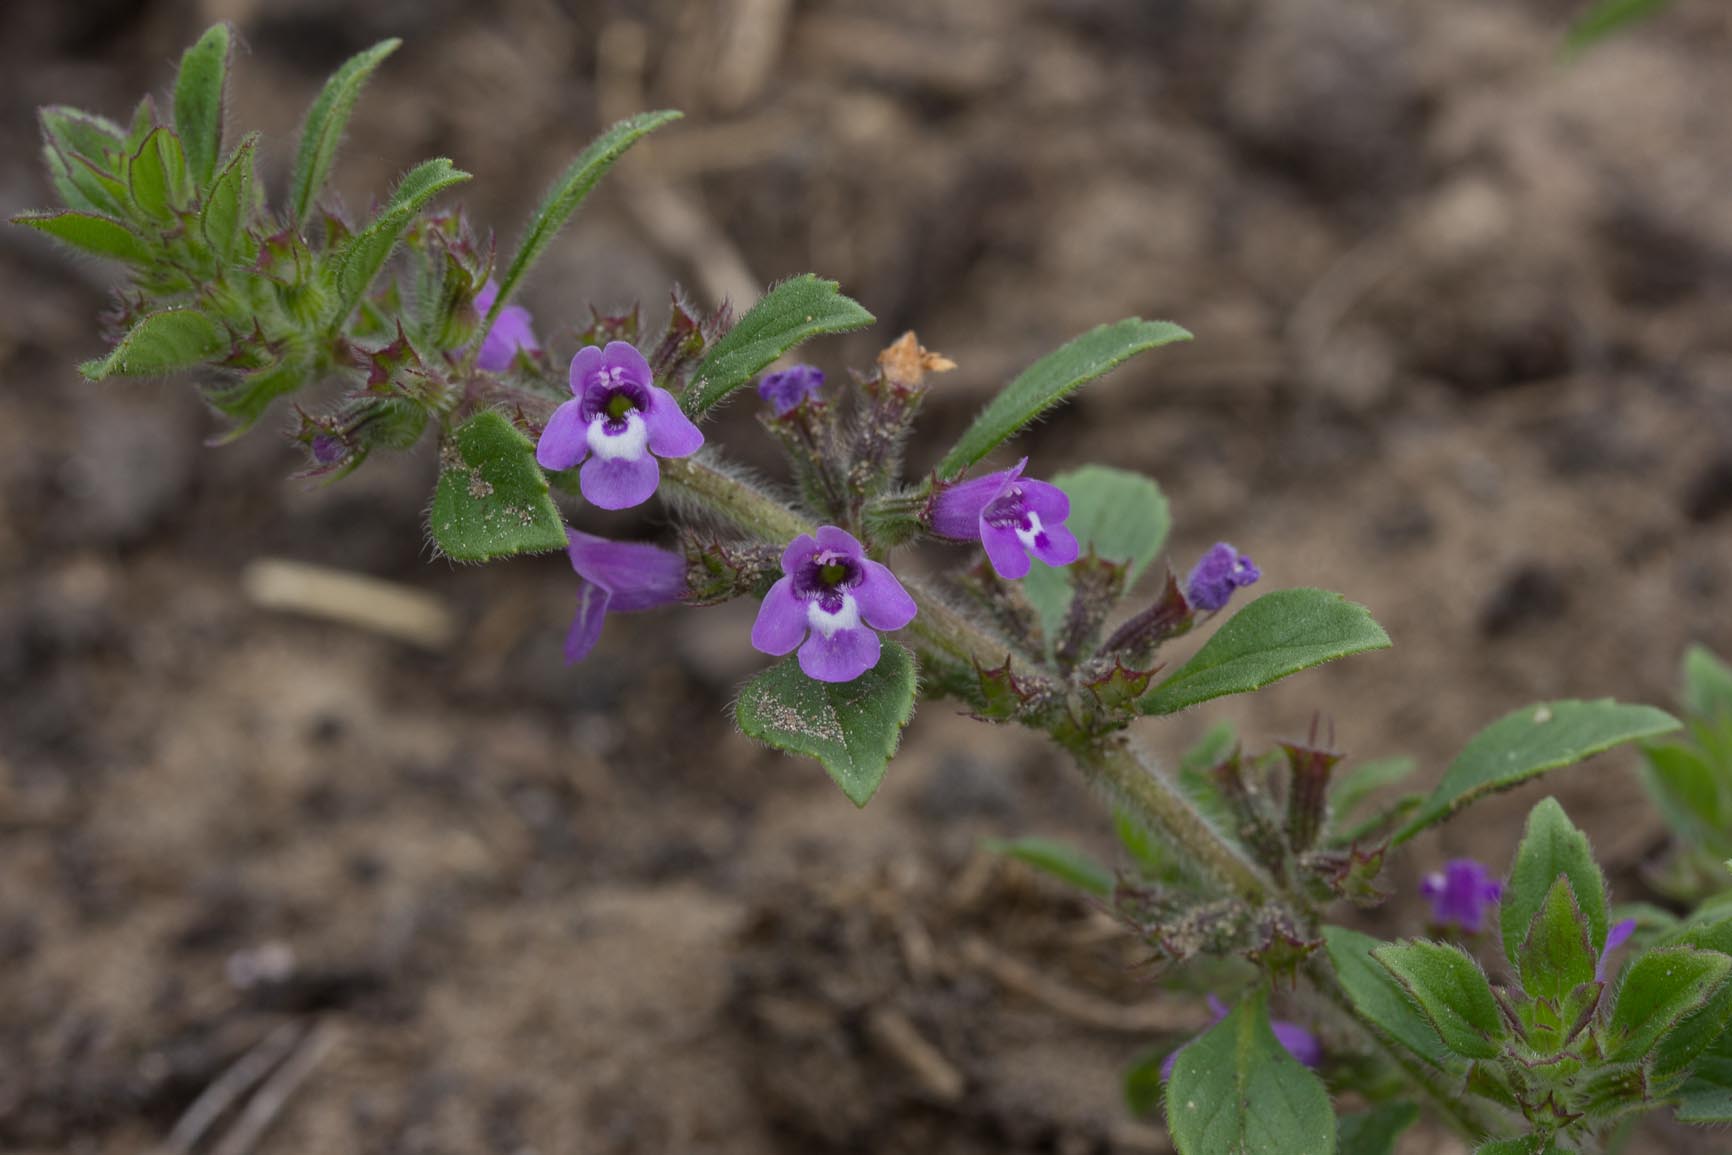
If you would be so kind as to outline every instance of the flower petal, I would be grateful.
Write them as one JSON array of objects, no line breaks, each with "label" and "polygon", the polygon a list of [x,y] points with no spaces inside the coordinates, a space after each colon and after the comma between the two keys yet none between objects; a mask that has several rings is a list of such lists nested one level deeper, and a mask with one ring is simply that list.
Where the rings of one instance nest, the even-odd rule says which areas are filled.
[{"label": "flower petal", "polygon": [[851,629],[839,629],[827,637],[819,631],[813,631],[799,651],[798,659],[802,670],[814,680],[832,683],[850,682],[875,666],[881,655],[881,643],[877,634],[869,628],[859,627]]},{"label": "flower petal", "polygon": [[821,550],[834,552],[855,560],[864,559],[865,551],[860,542],[845,530],[833,525],[824,525],[817,529],[815,539],[817,547]]},{"label": "flower petal", "polygon": [[751,633],[751,643],[757,651],[774,656],[785,655],[798,646],[808,630],[806,606],[794,596],[792,578],[784,576],[774,584],[762,602]]},{"label": "flower petal", "polygon": [[682,458],[696,452],[704,443],[704,436],[695,424],[684,414],[675,398],[665,389],[653,386],[649,391],[651,404],[643,411],[648,433],[648,445],[651,452],[660,457],[669,458]]},{"label": "flower petal", "polygon": [[781,566],[785,575],[792,575],[803,562],[817,552],[818,544],[812,535],[802,533],[794,538],[785,549],[781,559]]},{"label": "flower petal", "polygon": [[618,457],[607,460],[595,455],[584,463],[580,476],[580,490],[585,499],[598,508],[616,510],[634,507],[648,500],[655,492],[659,483],[659,468],[654,457],[646,454],[636,458]]},{"label": "flower petal", "polygon": [[598,364],[602,369],[618,370],[624,380],[644,388],[649,388],[654,377],[649,364],[643,355],[634,345],[624,341],[611,341],[600,352]]},{"label": "flower petal", "polygon": [[580,583],[577,608],[564,647],[564,658],[567,665],[578,663],[589,654],[599,639],[611,599],[611,594],[601,586],[586,581]]},{"label": "flower petal", "polygon": [[1066,566],[1076,561],[1080,553],[1080,546],[1074,534],[1065,525],[1048,523],[1043,525],[1030,551],[1034,557],[1051,566],[1060,567]]},{"label": "flower petal", "polygon": [[572,468],[588,456],[587,429],[582,419],[580,402],[573,400],[561,404],[554,412],[537,443],[536,458],[542,469],[556,471]]},{"label": "flower petal", "polygon": [[1306,1067],[1315,1069],[1322,1064],[1322,1047],[1317,1037],[1305,1028],[1290,1022],[1279,1020],[1271,1020],[1270,1027],[1278,1042],[1297,1060]]},{"label": "flower petal", "polygon": [[1019,476],[1026,462],[1025,458],[1014,467],[940,489],[933,502],[930,515],[931,529],[938,536],[954,540],[971,541],[981,536],[980,518],[985,509]]},{"label": "flower petal", "polygon": [[540,348],[531,326],[531,314],[521,306],[508,306],[503,310],[483,339],[476,366],[487,371],[498,372],[509,368],[519,349],[533,352]]},{"label": "flower petal", "polygon": [[574,396],[582,398],[589,381],[602,369],[602,350],[591,345],[578,349],[572,360],[569,373],[569,385]]},{"label": "flower petal", "polygon": [[644,543],[618,542],[568,529],[568,555],[575,571],[587,582],[612,592],[609,612],[628,612],[645,610],[679,602],[686,592],[686,561],[682,554]]},{"label": "flower petal", "polygon": [[1027,508],[1040,516],[1043,524],[1050,527],[1067,520],[1070,510],[1070,500],[1067,494],[1057,486],[1047,482],[1035,480],[1025,480],[1021,482],[1022,498]]},{"label": "flower petal", "polygon": [[1029,556],[1014,529],[1001,526],[983,525],[981,531],[982,544],[993,567],[1000,578],[1007,580],[1018,580],[1026,576],[1031,567]]},{"label": "flower petal", "polygon": [[877,630],[890,631],[898,630],[909,624],[917,614],[917,605],[888,567],[875,561],[865,560],[862,564],[864,573],[861,582],[852,591],[858,605],[861,617],[868,625]]},{"label": "flower petal", "polygon": [[474,302],[474,306],[478,314],[484,318],[497,299],[499,288],[497,281],[490,277],[477,292]]}]

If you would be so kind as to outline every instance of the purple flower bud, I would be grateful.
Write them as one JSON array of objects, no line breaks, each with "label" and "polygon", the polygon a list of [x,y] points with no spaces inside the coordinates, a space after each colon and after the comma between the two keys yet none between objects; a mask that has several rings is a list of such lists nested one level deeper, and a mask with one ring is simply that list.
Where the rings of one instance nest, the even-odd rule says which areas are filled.
[{"label": "purple flower bud", "polygon": [[651,370],[643,355],[630,343],[615,341],[602,348],[587,346],[579,350],[570,364],[570,386],[574,397],[556,409],[539,439],[536,456],[541,467],[552,472],[583,464],[578,484],[584,497],[598,507],[611,510],[629,508],[647,501],[659,485],[660,470],[655,458],[681,458],[695,453],[705,442],[702,434],[668,391],[654,385]]},{"label": "purple flower bud", "polygon": [[783,574],[763,600],[750,638],[755,649],[778,657],[799,648],[799,666],[810,678],[826,682],[849,682],[876,666],[882,650],[877,631],[898,631],[915,617],[918,607],[886,566],[867,558],[860,542],[839,527],[821,526],[814,535],[801,534],[785,549],[781,561]]},{"label": "purple flower bud", "polygon": [[1608,963],[1610,954],[1619,948],[1631,938],[1637,927],[1637,919],[1630,918],[1619,921],[1608,928],[1607,936],[1596,963],[1596,980],[1605,981],[1608,971]]},{"label": "purple flower bud", "polygon": [[998,576],[1007,580],[1020,580],[1031,570],[1030,555],[1052,566],[1064,566],[1074,562],[1080,553],[1076,537],[1064,524],[1071,510],[1068,496],[1054,484],[1020,477],[1028,459],[1023,458],[1012,468],[941,488],[931,502],[929,520],[934,534],[951,540],[981,542]]},{"label": "purple flower bud", "polygon": [[1483,932],[1485,917],[1491,907],[1501,899],[1504,885],[1474,859],[1457,859],[1446,863],[1442,870],[1430,873],[1421,881],[1420,892],[1432,903],[1432,921],[1441,926],[1455,926],[1468,933],[1477,934]]},{"label": "purple flower bud", "polygon": [[[1315,1069],[1321,1066],[1323,1056],[1320,1040],[1312,1033],[1299,1025],[1281,1020],[1270,1020],[1271,1029],[1277,1040],[1292,1057],[1308,1068]],[[1220,1023],[1227,1015],[1230,1009],[1211,993],[1207,999],[1214,1023]],[[1163,1082],[1169,1081],[1179,1055],[1185,1048],[1181,1046],[1168,1055],[1161,1065],[1161,1078]]]},{"label": "purple flower bud", "polygon": [[772,406],[776,417],[786,416],[807,399],[815,396],[824,383],[825,375],[821,370],[807,364],[798,364],[787,369],[765,375],[757,386],[758,395]]},{"label": "purple flower bud", "polygon": [[[503,308],[483,338],[476,364],[482,370],[496,372],[509,368],[519,349],[532,353],[541,349],[533,331],[531,314],[521,306],[512,305]],[[475,308],[483,320],[497,299],[499,286],[490,278],[476,295]]]},{"label": "purple flower bud", "polygon": [[1236,589],[1253,584],[1261,578],[1261,572],[1248,556],[1240,553],[1230,543],[1220,542],[1209,548],[1188,575],[1185,591],[1187,601],[1196,610],[1214,612],[1225,607]]},{"label": "purple flower bud", "polygon": [[578,607],[565,644],[564,655],[568,664],[580,661],[594,648],[608,612],[639,612],[681,601],[686,591],[686,560],[681,554],[646,544],[616,542],[568,529],[568,557],[580,580]]},{"label": "purple flower bud", "polygon": [[310,452],[315,462],[320,466],[332,466],[342,461],[347,455],[347,448],[339,438],[329,433],[318,433],[310,441]]}]

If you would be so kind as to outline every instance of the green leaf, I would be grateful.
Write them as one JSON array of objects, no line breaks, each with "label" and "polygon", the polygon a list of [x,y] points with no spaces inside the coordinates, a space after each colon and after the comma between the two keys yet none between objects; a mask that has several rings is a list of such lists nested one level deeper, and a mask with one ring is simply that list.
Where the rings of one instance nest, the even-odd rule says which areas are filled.
[{"label": "green leaf", "polygon": [[430,517],[433,539],[444,554],[457,561],[486,561],[508,556],[564,549],[569,544],[562,518],[549,495],[547,482],[534,460],[534,447],[501,413],[484,410],[461,426],[441,450],[441,469]]},{"label": "green leaf", "polygon": [[255,184],[254,164],[258,133],[251,133],[244,139],[210,185],[200,216],[200,225],[210,250],[225,264],[252,259],[253,250],[246,231],[251,219]]},{"label": "green leaf", "polygon": [[991,839],[982,844],[990,851],[1012,858],[1068,884],[1101,898],[1110,897],[1114,888],[1114,878],[1110,870],[1085,852],[1064,842],[1040,837],[1027,836],[1010,840]]},{"label": "green leaf", "polygon": [[132,203],[146,216],[164,221],[172,220],[175,213],[187,205],[189,192],[185,158],[180,141],[173,132],[165,128],[157,128],[147,135],[137,152],[127,159],[125,171],[125,184]]},{"label": "green leaf", "polygon": [[1686,652],[1683,662],[1683,681],[1685,708],[1689,714],[1699,717],[1732,719],[1732,669],[1703,646],[1693,645]]},{"label": "green leaf", "polygon": [[1476,962],[1456,946],[1423,940],[1409,940],[1376,947],[1371,957],[1387,969],[1404,988],[1450,1050],[1469,1059],[1489,1059],[1497,1057],[1508,1031],[1496,1005],[1488,980]]},{"label": "green leaf", "polygon": [[693,418],[700,418],[796,345],[816,336],[856,330],[872,324],[875,318],[855,301],[839,293],[837,283],[807,273],[779,282],[731,329],[710,347],[682,398],[683,407]]},{"label": "green leaf", "polygon": [[509,303],[523,278],[606,172],[639,139],[684,115],[674,110],[645,112],[618,122],[592,141],[549,188],[531,216],[524,233],[500,283],[496,301],[480,329],[484,333],[503,308]]},{"label": "green leaf", "polygon": [[[1171,524],[1168,502],[1155,482],[1138,474],[1093,464],[1052,479],[1072,500],[1067,526],[1076,536],[1085,554],[1091,547],[1099,557],[1127,565],[1125,587],[1128,591],[1162,549]],[[1066,616],[1072,594],[1069,567],[1053,567],[1037,560],[1021,583],[1022,592],[1036,610],[1046,636],[1055,637]]]},{"label": "green leaf", "polygon": [[44,154],[49,158],[52,177],[69,206],[87,209],[120,218],[129,218],[134,214],[134,208],[125,184],[106,169],[101,169],[82,156],[58,153],[50,149]]},{"label": "green leaf", "polygon": [[173,109],[175,127],[184,149],[194,188],[203,189],[208,186],[215,171],[221,147],[225,89],[231,55],[231,34],[227,24],[216,24],[183,54],[174,92]]},{"label": "green leaf", "polygon": [[1152,689],[1136,705],[1144,714],[1168,714],[1225,695],[1252,691],[1286,676],[1341,657],[1390,646],[1388,636],[1363,606],[1345,600],[1342,596],[1313,588],[1274,591],[1248,604],[1224,624],[1181,669]]},{"label": "green leaf", "polygon": [[1570,54],[1579,53],[1611,34],[1633,23],[1658,13],[1669,4],[1671,0],[1598,0],[1595,4],[1570,27],[1565,40],[1565,51]]},{"label": "green leaf", "polygon": [[50,106],[39,109],[39,120],[46,140],[69,157],[81,156],[112,171],[124,151],[125,132],[116,124],[103,117],[66,106]]},{"label": "green leaf", "polygon": [[1519,949],[1517,963],[1524,991],[1531,997],[1559,1002],[1577,987],[1594,980],[1598,945],[1590,940],[1588,922],[1581,912],[1569,876],[1561,873],[1556,879],[1531,922]]},{"label": "green leaf", "polygon": [[941,479],[952,480],[1084,384],[1103,375],[1136,354],[1171,343],[1191,339],[1191,333],[1170,322],[1131,318],[1092,329],[1041,359],[1020,374],[987,405],[936,469]]},{"label": "green leaf", "polygon": [[1534,1136],[1524,1136],[1519,1138],[1496,1140],[1481,1145],[1475,1148],[1475,1155],[1562,1155],[1561,1150],[1544,1137]]},{"label": "green leaf", "polygon": [[1161,1069],[1167,1057],[1175,1048],[1173,1044],[1165,1044],[1139,1053],[1125,1070],[1122,1079],[1122,1090],[1127,1108],[1134,1115],[1140,1117],[1151,1116],[1159,1109],[1164,1089]]},{"label": "green leaf", "polygon": [[1339,1121],[1339,1155],[1394,1155],[1398,1138],[1418,1119],[1419,1109],[1415,1104],[1400,1101],[1380,1104],[1368,1111],[1342,1116]]},{"label": "green leaf", "polygon": [[1690,1077],[1681,1090],[1676,1115],[1680,1122],[1692,1124],[1732,1123],[1732,1032],[1725,1032],[1696,1062]]},{"label": "green leaf", "polygon": [[1119,841],[1145,874],[1152,876],[1165,875],[1175,864],[1157,837],[1139,818],[1123,807],[1113,807],[1113,820],[1115,833]]},{"label": "green leaf", "polygon": [[143,239],[123,224],[108,217],[84,212],[67,211],[58,213],[24,213],[12,218],[13,223],[35,229],[88,254],[118,260],[138,266],[149,266],[154,255]]},{"label": "green leaf", "polygon": [[1501,935],[1505,953],[1513,965],[1520,966],[1521,944],[1559,877],[1568,878],[1575,903],[1587,923],[1591,949],[1595,951],[1605,942],[1609,924],[1605,883],[1585,834],[1575,827],[1555,798],[1546,798],[1532,808],[1511,870],[1509,883],[1499,908]]},{"label": "green leaf", "polygon": [[363,229],[348,240],[332,255],[335,289],[333,324],[342,324],[357,306],[392,253],[404,232],[427,203],[440,192],[469,179],[470,174],[455,168],[447,158],[435,158],[418,165],[403,177],[385,208]]},{"label": "green leaf", "polygon": [[1350,818],[1363,802],[1381,790],[1404,780],[1411,775],[1417,766],[1416,760],[1405,755],[1364,762],[1342,774],[1336,780],[1330,791],[1330,803],[1337,821]]},{"label": "green leaf", "polygon": [[1728,831],[1732,829],[1732,798],[1727,798],[1728,783],[1725,776],[1705,757],[1693,747],[1679,743],[1652,743],[1642,745],[1644,783],[1669,825],[1678,836],[1692,843],[1715,847],[1728,845]]},{"label": "green leaf", "polygon": [[1384,968],[1373,960],[1372,951],[1384,944],[1371,936],[1340,926],[1324,926],[1323,931],[1325,946],[1341,984],[1361,1016],[1390,1040],[1438,1067],[1451,1067],[1456,1062],[1428,1022],[1415,1008],[1403,989]]},{"label": "green leaf", "polygon": [[1396,836],[1395,843],[1404,842],[1483,795],[1513,787],[1544,772],[1566,766],[1626,742],[1655,736],[1678,728],[1679,722],[1664,712],[1648,706],[1631,706],[1604,699],[1596,701],[1565,700],[1525,707],[1510,714],[1482,730],[1456,758],[1418,815]]},{"label": "green leaf", "polygon": [[95,381],[118,375],[140,376],[168,372],[193,366],[213,358],[228,348],[229,341],[221,325],[196,309],[172,309],[145,316],[129,331],[106,357],[86,362],[79,368],[84,376]]},{"label": "green leaf", "polygon": [[1171,1135],[1179,1155],[1328,1155],[1336,1150],[1335,1120],[1327,1091],[1318,1077],[1298,1062],[1276,1041],[1267,1016],[1267,992],[1260,990],[1179,1053],[1166,1093],[1166,1116]]},{"label": "green leaf", "polygon": [[856,806],[864,806],[878,789],[902,731],[914,713],[917,683],[915,662],[908,649],[886,640],[877,666],[849,683],[827,683],[808,678],[792,655],[751,679],[742,689],[736,708],[736,721],[744,734],[779,750],[816,759]]},{"label": "green leaf", "polygon": [[303,123],[290,185],[289,209],[292,222],[297,226],[304,223],[330,174],[345,129],[360,91],[373,72],[402,42],[391,37],[352,57],[331,76],[307,114]]},{"label": "green leaf", "polygon": [[[1656,1080],[1665,1080],[1688,1072],[1700,1057],[1720,1051],[1728,1046],[1727,1032],[1732,1029],[1732,983],[1725,983],[1702,1009],[1681,1021],[1659,1043],[1649,1063]],[[1721,912],[1710,909],[1697,911],[1689,922],[1664,935],[1660,947],[1686,947],[1732,957],[1732,922]]]},{"label": "green leaf", "polygon": [[1732,958],[1719,953],[1687,946],[1675,946],[1651,950],[1634,960],[1625,970],[1616,1003],[1602,1040],[1602,1048],[1609,1060],[1640,1060],[1678,1023],[1704,1006],[1719,990],[1732,969]]},{"label": "green leaf", "polygon": [[311,376],[311,365],[301,358],[291,356],[273,365],[251,372],[234,382],[205,390],[205,398],[212,407],[235,420],[235,424],[216,440],[218,444],[225,444],[239,438],[261,418],[275,398],[292,392],[307,384]]}]

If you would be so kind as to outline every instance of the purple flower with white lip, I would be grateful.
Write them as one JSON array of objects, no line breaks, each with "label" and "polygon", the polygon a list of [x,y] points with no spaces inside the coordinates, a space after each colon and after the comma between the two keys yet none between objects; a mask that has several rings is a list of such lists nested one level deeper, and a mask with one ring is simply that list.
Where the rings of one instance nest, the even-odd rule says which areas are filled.
[{"label": "purple flower with white lip", "polygon": [[574,356],[570,370],[570,386],[574,396],[555,411],[542,434],[536,450],[537,462],[548,471],[564,470],[583,463],[578,485],[584,497],[599,508],[615,510],[638,506],[655,493],[661,474],[655,458],[683,458],[696,452],[704,443],[703,436],[668,391],[653,385],[653,375],[643,355],[628,342],[614,341],[601,348],[587,345]]},{"label": "purple flower with white lip", "polygon": [[1188,577],[1185,588],[1186,599],[1193,609],[1212,612],[1225,607],[1236,589],[1253,584],[1261,578],[1261,572],[1248,556],[1240,553],[1230,543],[1220,542],[1210,548],[1197,563]]},{"label": "purple flower with white lip", "polygon": [[[1292,1057],[1308,1068],[1317,1069],[1322,1063],[1322,1048],[1319,1039],[1309,1031],[1294,1023],[1272,1019],[1269,1024],[1277,1040]],[[1219,1024],[1227,1015],[1230,1009],[1211,993],[1207,998],[1213,1021]],[[1167,1056],[1161,1065],[1161,1078],[1164,1083],[1170,1079],[1180,1053],[1185,1049],[1182,1045]]]},{"label": "purple flower with white lip", "polygon": [[1069,497],[1054,484],[1021,477],[1027,457],[1010,469],[942,488],[932,500],[929,519],[933,533],[954,540],[980,540],[998,576],[1007,580],[1020,580],[1031,570],[1031,555],[1051,566],[1065,566],[1075,561],[1080,551],[1076,537],[1063,523],[1070,513]]},{"label": "purple flower with white lip", "polygon": [[1608,971],[1608,963],[1610,954],[1619,948],[1632,937],[1637,927],[1637,919],[1630,918],[1619,921],[1608,928],[1606,940],[1600,952],[1596,965],[1596,980],[1605,981]]},{"label": "purple flower with white lip", "polygon": [[[480,369],[496,372],[509,368],[519,349],[531,353],[539,351],[540,347],[533,331],[531,314],[521,306],[511,305],[502,309],[482,340],[476,363]],[[498,298],[499,286],[490,278],[476,295],[475,308],[483,320]]]},{"label": "purple flower with white lip", "polygon": [[781,563],[784,576],[775,583],[762,603],[750,639],[758,651],[780,657],[798,648],[801,669],[814,680],[836,683],[851,681],[877,665],[882,648],[877,632],[904,628],[916,615],[917,606],[887,567],[866,557],[860,542],[839,527],[821,526],[814,535],[801,534],[785,549]]},{"label": "purple flower with white lip", "polygon": [[1503,884],[1474,859],[1456,859],[1446,863],[1443,869],[1426,875],[1419,890],[1432,903],[1432,921],[1441,926],[1456,926],[1468,933],[1477,934],[1483,932],[1486,913],[1502,898]]},{"label": "purple flower with white lip", "polygon": [[578,608],[565,643],[564,654],[567,664],[579,662],[594,648],[608,613],[641,611],[680,602],[686,591],[687,564],[683,555],[647,544],[616,542],[568,529],[568,557],[580,580]]},{"label": "purple flower with white lip", "polygon": [[787,369],[764,376],[756,388],[759,397],[770,403],[776,417],[785,417],[807,399],[815,396],[824,383],[825,374],[814,366],[799,364]]}]

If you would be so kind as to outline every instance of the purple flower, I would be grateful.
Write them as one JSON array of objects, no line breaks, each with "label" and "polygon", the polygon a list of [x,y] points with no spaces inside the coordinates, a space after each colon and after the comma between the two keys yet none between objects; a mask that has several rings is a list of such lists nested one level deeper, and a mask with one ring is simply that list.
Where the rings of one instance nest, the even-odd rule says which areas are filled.
[{"label": "purple flower", "polygon": [[781,562],[784,575],[774,584],[762,604],[751,634],[752,645],[761,652],[779,657],[799,647],[799,666],[811,679],[827,682],[850,682],[876,665],[882,648],[876,630],[895,631],[909,624],[918,607],[886,566],[866,558],[862,545],[842,528],[822,525],[815,535],[800,534],[785,550]]},{"label": "purple flower", "polygon": [[1470,859],[1457,859],[1446,863],[1443,869],[1426,875],[1420,885],[1421,894],[1432,902],[1432,921],[1441,926],[1457,926],[1468,933],[1477,934],[1483,932],[1485,915],[1501,898],[1504,885],[1478,862]]},{"label": "purple flower", "polygon": [[[531,314],[521,306],[512,305],[503,308],[483,338],[476,365],[483,370],[497,372],[508,368],[519,350],[533,353],[539,350],[540,346],[533,332]],[[475,309],[484,319],[497,299],[499,288],[495,280],[489,279],[475,297]]]},{"label": "purple flower", "polygon": [[680,554],[646,544],[616,542],[568,529],[568,555],[573,568],[580,577],[578,608],[565,643],[564,654],[567,664],[579,662],[594,648],[608,613],[642,611],[681,601],[686,591],[686,559]]},{"label": "purple flower", "polygon": [[1205,553],[1188,576],[1185,588],[1186,599],[1193,609],[1214,612],[1225,607],[1236,589],[1253,584],[1261,578],[1261,572],[1248,556],[1240,553],[1230,543],[1218,542]]},{"label": "purple flower", "polygon": [[929,517],[934,534],[955,540],[980,540],[997,574],[1008,581],[1024,578],[1031,568],[1030,555],[1054,567],[1074,563],[1080,551],[1076,537],[1063,523],[1070,513],[1069,497],[1054,484],[1020,477],[1027,461],[1025,457],[1015,467],[941,489],[933,500]]},{"label": "purple flower", "polygon": [[1599,953],[1595,976],[1596,980],[1604,981],[1607,974],[1609,956],[1631,938],[1637,928],[1637,920],[1633,918],[1618,921],[1609,927],[1604,945]]},{"label": "purple flower", "polygon": [[660,481],[656,457],[681,458],[696,452],[705,442],[702,434],[665,389],[654,386],[650,367],[640,352],[628,342],[614,341],[601,348],[587,346],[579,350],[571,362],[570,384],[574,397],[555,410],[538,443],[536,459],[548,471],[564,470],[583,462],[579,483],[583,497],[600,508],[614,510],[637,506],[653,495]]},{"label": "purple flower", "polygon": [[764,376],[757,387],[759,397],[770,403],[777,417],[786,416],[808,398],[815,396],[824,383],[825,375],[821,370],[807,364],[798,364],[787,369]]},{"label": "purple flower", "polygon": [[[1281,1020],[1271,1020],[1270,1026],[1277,1040],[1292,1057],[1308,1068],[1316,1069],[1322,1062],[1322,1048],[1318,1037],[1299,1025]],[[1230,1009],[1211,993],[1207,999],[1214,1023],[1218,1023],[1228,1015]],[[1168,1055],[1161,1065],[1161,1078],[1163,1082],[1169,1081],[1179,1055],[1185,1049],[1182,1045]]]}]

